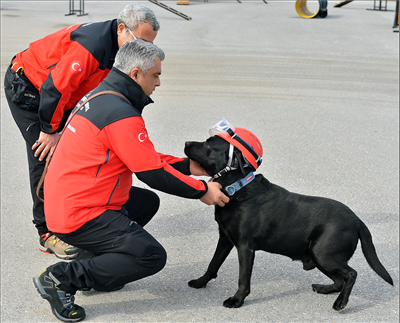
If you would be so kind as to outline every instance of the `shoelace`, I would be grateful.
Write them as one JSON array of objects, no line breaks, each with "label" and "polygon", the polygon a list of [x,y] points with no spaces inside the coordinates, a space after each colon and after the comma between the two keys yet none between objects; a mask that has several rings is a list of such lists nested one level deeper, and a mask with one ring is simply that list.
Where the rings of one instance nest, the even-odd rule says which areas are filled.
[{"label": "shoelace", "polygon": [[75,306],[74,302],[75,300],[75,296],[60,290],[58,290],[59,297],[63,306],[67,309],[71,309]]},{"label": "shoelace", "polygon": [[69,245],[55,236],[53,236],[53,245],[55,245],[60,242],[61,242],[60,245],[64,245],[64,243],[67,247]]}]

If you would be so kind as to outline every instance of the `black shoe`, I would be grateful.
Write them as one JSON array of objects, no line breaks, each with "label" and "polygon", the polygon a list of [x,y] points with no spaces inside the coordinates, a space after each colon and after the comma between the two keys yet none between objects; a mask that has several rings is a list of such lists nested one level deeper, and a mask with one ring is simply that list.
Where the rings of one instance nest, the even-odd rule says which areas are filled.
[{"label": "black shoe", "polygon": [[75,297],[69,293],[67,293],[58,288],[53,280],[50,276],[48,271],[46,270],[37,276],[33,278],[34,285],[35,285],[42,298],[46,299],[50,304],[53,314],[59,319],[65,322],[79,322],[85,318],[85,310],[81,307],[74,304]]}]

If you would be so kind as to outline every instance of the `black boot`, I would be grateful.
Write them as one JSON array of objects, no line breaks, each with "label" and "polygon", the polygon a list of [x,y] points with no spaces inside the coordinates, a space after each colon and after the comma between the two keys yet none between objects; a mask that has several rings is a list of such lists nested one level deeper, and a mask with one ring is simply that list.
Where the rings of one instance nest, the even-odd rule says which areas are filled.
[{"label": "black boot", "polygon": [[59,289],[52,278],[50,273],[46,270],[41,273],[37,276],[33,278],[34,285],[35,285],[42,298],[46,299],[50,304],[53,314],[59,319],[65,322],[79,322],[85,318],[85,310],[81,307],[75,304],[74,303],[75,297],[71,294]]}]

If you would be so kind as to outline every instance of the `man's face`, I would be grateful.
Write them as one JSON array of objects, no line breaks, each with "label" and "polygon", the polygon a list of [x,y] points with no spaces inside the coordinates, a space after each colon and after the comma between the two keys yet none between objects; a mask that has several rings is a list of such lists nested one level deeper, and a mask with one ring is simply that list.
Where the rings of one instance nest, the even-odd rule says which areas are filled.
[{"label": "man's face", "polygon": [[161,65],[161,61],[158,57],[155,60],[155,67],[149,69],[145,77],[140,69],[136,68],[132,70],[130,75],[133,80],[140,85],[147,96],[149,96],[152,94],[156,87],[160,86]]},{"label": "man's face", "polygon": [[128,41],[136,39],[141,39],[151,43],[153,43],[153,42],[157,35],[157,31],[154,31],[152,25],[149,23],[145,22],[145,23],[139,25],[138,28],[130,32],[129,32],[127,27],[123,24],[119,25],[117,30],[118,38],[118,43],[119,47],[120,47]]}]

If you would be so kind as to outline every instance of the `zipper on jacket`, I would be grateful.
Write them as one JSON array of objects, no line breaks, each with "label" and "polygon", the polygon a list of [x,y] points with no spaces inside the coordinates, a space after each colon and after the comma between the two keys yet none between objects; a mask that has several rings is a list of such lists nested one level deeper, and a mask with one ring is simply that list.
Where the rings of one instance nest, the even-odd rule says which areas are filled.
[{"label": "zipper on jacket", "polygon": [[119,185],[120,180],[122,175],[120,174],[119,173],[118,179],[112,191],[108,201],[106,205],[108,205],[110,202],[112,197],[115,190]]},{"label": "zipper on jacket", "polygon": [[102,166],[102,165],[106,164],[109,160],[109,156],[110,150],[109,148],[106,153],[106,158],[104,163],[100,165],[99,166],[97,171],[96,176],[97,177],[99,173]]}]

